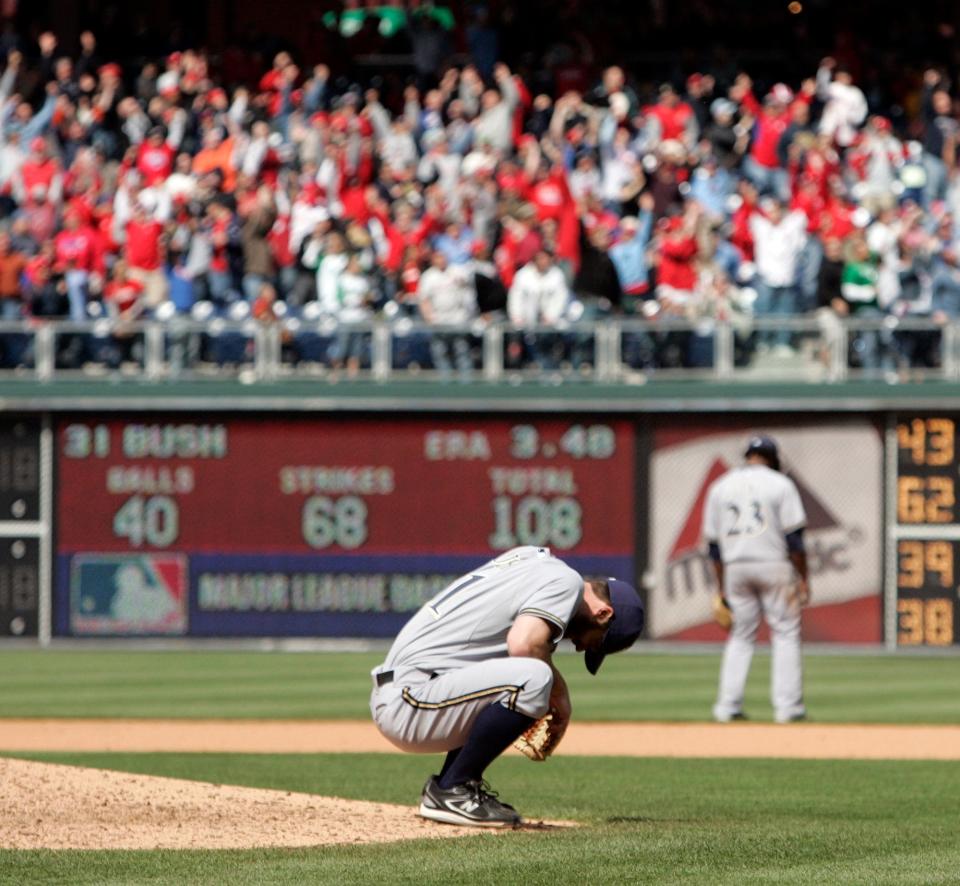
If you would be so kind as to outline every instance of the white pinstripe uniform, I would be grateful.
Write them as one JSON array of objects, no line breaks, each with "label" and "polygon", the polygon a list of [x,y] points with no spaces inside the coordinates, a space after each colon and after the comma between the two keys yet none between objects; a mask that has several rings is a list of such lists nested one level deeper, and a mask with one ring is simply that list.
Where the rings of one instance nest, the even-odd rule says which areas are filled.
[{"label": "white pinstripe uniform", "polygon": [[792,480],[768,466],[752,463],[732,470],[716,480],[707,493],[703,532],[708,543],[718,543],[724,567],[724,594],[732,611],[733,625],[724,650],[718,697],[713,712],[715,719],[725,721],[742,712],[743,695],[762,613],[770,628],[772,653],[771,696],[776,720],[783,722],[804,715],[802,676],[800,604],[795,595],[796,573],[789,559],[785,536],[804,527],[806,519],[799,493]]},{"label": "white pinstripe uniform", "polygon": [[515,548],[454,581],[415,614],[398,635],[383,664],[373,671],[374,685],[370,703],[372,716],[381,733],[401,750],[426,753],[448,751],[463,746],[480,711],[496,702],[539,720],[547,711],[553,678],[550,666],[539,659],[508,656],[506,637],[518,614],[535,615],[556,626],[555,640],[559,641],[582,600],[584,585],[582,576],[551,554],[549,549],[530,546]]}]

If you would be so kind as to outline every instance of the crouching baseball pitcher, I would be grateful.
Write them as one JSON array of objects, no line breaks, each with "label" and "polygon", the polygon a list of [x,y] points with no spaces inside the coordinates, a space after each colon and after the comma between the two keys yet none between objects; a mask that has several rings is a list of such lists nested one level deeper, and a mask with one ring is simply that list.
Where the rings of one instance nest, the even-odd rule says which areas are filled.
[{"label": "crouching baseball pitcher", "polygon": [[584,578],[545,549],[528,546],[512,549],[453,582],[419,610],[400,632],[382,665],[374,669],[370,712],[381,733],[403,751],[426,753],[447,752],[441,772],[427,779],[418,812],[425,818],[460,825],[495,827],[518,826],[523,820],[513,807],[499,800],[483,779],[484,770],[512,743],[525,734],[535,746],[524,751],[536,759],[548,755],[565,730],[572,712],[567,686],[551,657],[561,637],[568,637],[585,656],[587,669],[595,675],[605,655],[627,648],[641,635],[644,619],[643,605],[631,585],[612,579]]}]

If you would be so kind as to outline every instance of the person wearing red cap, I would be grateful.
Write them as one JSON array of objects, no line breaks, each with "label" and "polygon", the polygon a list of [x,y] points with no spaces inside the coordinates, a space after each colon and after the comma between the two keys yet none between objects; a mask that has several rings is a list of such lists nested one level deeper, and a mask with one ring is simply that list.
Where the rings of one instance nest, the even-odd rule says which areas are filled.
[{"label": "person wearing red cap", "polygon": [[778,149],[780,141],[790,122],[789,108],[794,100],[807,104],[811,102],[816,89],[814,81],[805,81],[804,87],[796,98],[786,84],[777,84],[766,97],[762,106],[752,92],[752,79],[746,74],[740,73],[730,91],[730,98],[740,103],[741,109],[756,121],[750,150],[744,161],[744,172],[762,194],[771,194],[784,201],[789,199],[789,183],[786,171],[780,164]]},{"label": "person wearing red cap", "polygon": [[686,90],[685,101],[694,112],[699,130],[703,132],[711,122],[711,112],[710,107],[714,97],[715,80],[712,75],[695,72],[686,79]]},{"label": "person wearing red cap", "polygon": [[124,251],[129,277],[143,284],[145,291],[145,304],[151,308],[156,307],[167,297],[168,283],[162,267],[164,245],[163,241],[164,225],[149,214],[146,195],[142,195],[134,201],[133,216],[126,224]]},{"label": "person wearing red cap", "polygon": [[696,237],[696,229],[700,214],[698,204],[690,203],[684,216],[676,216],[660,220],[653,248],[656,270],[657,296],[663,308],[672,313],[682,313],[682,307],[687,301],[696,285],[697,277],[695,262],[699,249]]}]

